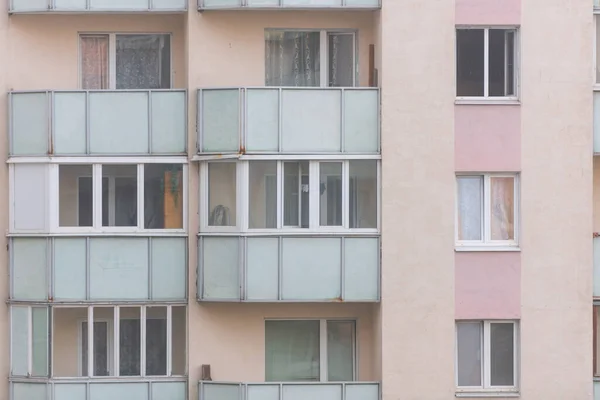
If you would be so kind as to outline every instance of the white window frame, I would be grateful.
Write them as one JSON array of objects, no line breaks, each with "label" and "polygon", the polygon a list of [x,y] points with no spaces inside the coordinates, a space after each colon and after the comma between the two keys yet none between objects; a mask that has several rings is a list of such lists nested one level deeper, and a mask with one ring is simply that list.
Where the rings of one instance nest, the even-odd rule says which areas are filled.
[{"label": "white window frame", "polygon": [[[51,233],[87,234],[98,233],[123,233],[144,235],[149,233],[172,234],[184,234],[187,230],[188,216],[188,165],[179,159],[157,159],[152,162],[131,162],[126,159],[112,158],[106,158],[106,161],[93,159],[78,160],[80,162],[57,162],[48,165],[50,182],[49,188],[50,228]],[[145,166],[149,164],[176,164],[182,166],[182,202],[183,224],[181,229],[144,229],[145,212],[144,207],[144,178]],[[137,226],[102,226],[102,165],[132,165],[137,167]],[[92,165],[93,206],[93,223],[91,227],[67,226],[60,226],[60,191],[59,170],[61,165],[74,165]],[[78,187],[80,178],[88,175],[81,175],[76,178]],[[77,209],[77,219],[79,218]]]},{"label": "white window frame", "polygon": [[[140,332],[140,373],[137,377],[155,376],[164,377],[177,376],[172,374],[172,358],[173,354],[172,345],[172,311],[173,307],[184,307],[183,305],[179,306],[165,305],[156,304],[151,306],[131,306],[133,305],[111,307],[113,310],[113,319],[93,319],[94,308],[106,308],[106,306],[95,307],[91,305],[87,307],[88,317],[77,319],[78,329],[78,341],[77,345],[78,353],[78,374],[82,377],[82,372],[81,363],[83,350],[82,343],[82,326],[85,322],[88,326],[88,356],[87,360],[89,377],[94,377],[94,366],[93,329],[90,325],[89,321],[98,322],[106,322],[108,330],[107,334],[108,346],[109,377],[121,377],[119,369],[120,334],[119,329],[121,320],[134,320],[138,318],[120,318],[120,308],[139,308]],[[166,375],[146,375],[146,321],[149,319],[162,319],[154,317],[147,317],[147,308],[158,308],[161,307],[166,308]],[[54,307],[58,309],[64,308],[71,309],[75,307]]]},{"label": "white window frame", "polygon": [[266,331],[266,323],[270,321],[319,321],[319,371],[320,373],[319,382],[330,382],[328,378],[328,353],[327,326],[328,322],[349,322],[353,324],[353,344],[352,348],[353,366],[352,364],[353,372],[352,382],[357,381],[359,375],[358,370],[359,361],[358,358],[358,322],[356,319],[348,318],[278,318],[267,318],[265,321],[265,333]]},{"label": "white window frame", "polygon": [[[82,50],[82,37],[108,37],[108,69],[109,73],[108,86],[108,90],[116,90],[116,36],[139,35],[159,35],[168,36],[170,45],[169,47],[170,81],[169,88],[173,88],[173,82],[174,76],[173,69],[173,40],[172,33],[166,32],[80,32],[78,35],[78,87],[82,90],[89,90],[83,88],[83,74],[82,59],[83,55]],[[148,90],[146,89],[138,89],[141,90]]]},{"label": "white window frame", "polygon": [[[519,250],[520,212],[520,175],[517,173],[457,173],[456,178],[455,201],[455,242],[456,250],[469,251],[484,250],[482,251],[497,250],[506,251],[515,250]],[[491,225],[490,178],[514,178],[514,240],[491,240]],[[482,179],[483,185],[481,219],[482,227],[481,225],[482,240],[459,240],[459,221],[460,217],[459,212],[459,191],[458,178],[478,178]]]},{"label": "white window frame", "polygon": [[[456,101],[459,103],[480,102],[493,103],[514,103],[519,101],[520,91],[520,27],[508,25],[502,26],[465,26],[457,25],[455,31],[456,53],[455,57],[458,61],[458,38],[457,31],[462,30],[484,30],[484,92],[483,96],[459,96],[456,93]],[[514,83],[514,95],[510,96],[489,96],[489,31],[498,29],[511,30],[514,35]],[[507,61],[506,56],[506,46],[505,49],[505,65]],[[507,78],[505,73],[505,83]]]},{"label": "white window frame", "polygon": [[[351,162],[360,159],[303,159],[299,158],[281,159],[266,158],[258,156],[248,160],[232,161],[234,160],[218,161],[214,160],[200,163],[200,187],[199,200],[201,225],[200,230],[207,233],[234,233],[277,234],[345,234],[349,233],[362,234],[379,234],[381,226],[381,162],[376,158],[361,158],[360,160],[376,161],[377,171],[376,179],[377,183],[377,207],[376,214],[377,224],[376,228],[350,228],[349,201],[350,176],[349,167]],[[249,213],[250,199],[249,186],[250,172],[249,163],[255,161],[277,161],[277,223],[276,228],[249,228]],[[236,163],[236,220],[234,226],[208,226],[209,216],[208,164],[221,162]],[[310,210],[309,227],[305,228],[283,225],[284,167],[284,162],[300,162],[306,160],[309,164],[309,206]],[[342,164],[342,226],[320,226],[320,163],[333,163],[337,162]]]},{"label": "white window frame", "polygon": [[[511,320],[457,320],[455,326],[455,382],[457,395],[461,394],[477,392],[491,392],[500,394],[505,393],[514,393],[518,391],[519,384],[518,380],[519,374],[519,357],[520,353],[519,344],[519,321]],[[480,323],[481,357],[481,378],[482,386],[458,386],[458,325],[462,323]],[[490,326],[496,323],[509,323],[513,325],[513,386],[491,386],[491,333]]]},{"label": "white window frame", "polygon": [[320,86],[314,86],[324,88],[331,87],[329,80],[329,37],[331,34],[352,35],[353,39],[353,58],[352,62],[353,68],[353,83],[351,87],[355,87],[358,86],[358,51],[357,30],[347,29],[275,29],[267,29],[267,31],[280,32],[320,32],[320,79]]}]

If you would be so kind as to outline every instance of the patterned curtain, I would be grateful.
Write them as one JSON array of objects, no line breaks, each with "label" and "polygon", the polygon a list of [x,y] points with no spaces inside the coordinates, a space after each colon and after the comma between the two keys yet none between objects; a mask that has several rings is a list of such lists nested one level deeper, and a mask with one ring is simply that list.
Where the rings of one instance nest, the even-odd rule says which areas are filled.
[{"label": "patterned curtain", "polygon": [[267,86],[298,86],[303,87],[320,86],[320,32],[297,32],[267,31],[265,35],[266,73],[265,80]]},{"label": "patterned curtain", "polygon": [[109,84],[108,75],[108,45],[109,41],[107,35],[102,35],[98,36],[81,36],[81,59],[82,81],[82,88],[91,90],[98,89],[108,89]]}]

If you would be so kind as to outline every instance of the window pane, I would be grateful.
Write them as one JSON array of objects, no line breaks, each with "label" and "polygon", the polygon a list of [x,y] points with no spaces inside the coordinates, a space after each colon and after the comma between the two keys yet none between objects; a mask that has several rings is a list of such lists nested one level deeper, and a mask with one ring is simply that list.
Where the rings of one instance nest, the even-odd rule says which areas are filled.
[{"label": "window pane", "polygon": [[[114,312],[113,308],[107,307],[94,307],[93,355],[94,376],[108,376],[114,373],[112,357],[109,348],[109,341],[112,334],[111,329],[114,318]],[[61,327],[62,338],[55,338],[54,354],[68,354],[71,347],[69,338],[71,334],[68,327],[71,318],[77,318],[81,316],[87,319],[82,322],[81,328],[82,352],[82,376],[87,376],[88,335],[87,308],[76,308],[72,309],[65,309],[61,316],[62,322],[55,320],[55,335],[58,336],[56,328]],[[55,319],[59,318],[55,310]],[[56,346],[57,342],[60,343],[61,347]],[[73,376],[70,373],[63,376]]]},{"label": "window pane", "polygon": [[183,229],[183,189],[182,164],[146,164],[144,167],[144,228],[149,229]]},{"label": "window pane", "polygon": [[483,200],[482,192],[483,188],[483,177],[457,177],[458,195],[458,240],[482,240],[482,222]]},{"label": "window pane", "polygon": [[456,33],[457,41],[457,96],[484,96],[484,29],[458,29]]},{"label": "window pane", "polygon": [[125,307],[120,309],[119,342],[119,368],[120,376],[139,376],[141,373],[140,367],[141,343],[140,311],[139,307]]},{"label": "window pane", "polygon": [[81,36],[81,69],[82,89],[92,90],[93,89],[108,89],[109,82],[108,77],[108,50],[109,44],[108,35],[96,35],[92,36]]},{"label": "window pane", "polygon": [[284,185],[283,212],[284,226],[309,228],[309,162],[286,162],[284,165]]},{"label": "window pane", "polygon": [[172,335],[171,339],[172,351],[172,375],[184,376],[186,372],[186,332],[187,328],[186,321],[186,308],[182,306],[174,306],[172,309]]},{"label": "window pane", "polygon": [[32,307],[32,376],[48,376],[48,332],[49,334],[48,325],[48,308],[44,307]]},{"label": "window pane", "polygon": [[266,71],[265,80],[267,86],[320,86],[320,32],[299,32],[265,31],[265,43]]},{"label": "window pane", "polygon": [[491,229],[491,240],[514,240],[514,208],[515,204],[514,179],[513,177],[490,177]]},{"label": "window pane", "polygon": [[492,323],[490,326],[490,342],[491,386],[514,386],[514,324],[510,323]]},{"label": "window pane", "polygon": [[208,163],[208,192],[209,198],[208,202],[209,210],[209,226],[236,226],[236,163],[225,162],[227,163]]},{"label": "window pane", "polygon": [[313,321],[266,321],[265,325],[266,363],[266,381],[319,381],[320,375],[320,361],[319,356],[320,346],[319,341],[320,323],[317,319]]},{"label": "window pane", "polygon": [[277,161],[251,161],[249,164],[249,227],[254,229],[267,228],[273,229],[277,227]]},{"label": "window pane", "polygon": [[170,35],[116,35],[116,89],[165,89],[170,88]]},{"label": "window pane", "polygon": [[373,160],[353,160],[349,162],[349,172],[350,176],[349,187],[349,218],[350,228],[377,228],[377,209],[378,205],[377,194],[377,161]]},{"label": "window pane", "polygon": [[59,165],[59,226],[66,227],[91,227],[93,219],[93,201],[92,178],[92,165]]},{"label": "window pane", "polygon": [[514,35],[513,31],[504,29],[489,29],[489,96],[505,96],[514,94]]},{"label": "window pane", "polygon": [[342,195],[343,190],[342,179],[342,163],[320,163],[319,167],[320,173],[320,226],[342,226],[342,221],[343,208]]},{"label": "window pane", "polygon": [[348,33],[342,34],[340,33],[328,34],[329,48],[329,86],[336,87],[349,87],[354,86],[354,35]]},{"label": "window pane", "polygon": [[482,364],[481,351],[482,353],[481,343],[482,325],[479,323],[457,323],[457,370],[458,386],[481,386]]},{"label": "window pane", "polygon": [[167,307],[148,307],[146,316],[146,375],[166,375],[167,351]]},{"label": "window pane", "polygon": [[137,165],[104,165],[102,168],[102,174],[103,178],[102,182],[103,198],[107,198],[106,207],[103,206],[103,226],[137,226]]},{"label": "window pane", "polygon": [[596,46],[596,83],[600,83],[600,52],[598,49],[600,46],[600,23],[596,23],[596,42],[595,40]]},{"label": "window pane", "polygon": [[327,328],[328,377],[328,381],[354,381],[354,343],[355,323],[348,321],[327,321]]}]

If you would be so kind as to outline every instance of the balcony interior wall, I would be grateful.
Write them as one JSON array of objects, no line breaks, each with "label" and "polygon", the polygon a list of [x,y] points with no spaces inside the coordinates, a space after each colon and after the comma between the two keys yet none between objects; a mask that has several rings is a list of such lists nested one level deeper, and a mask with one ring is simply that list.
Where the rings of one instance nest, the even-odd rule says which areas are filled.
[{"label": "balcony interior wall", "polygon": [[12,62],[7,64],[6,83],[11,90],[33,90],[48,89],[63,90],[80,88],[79,73],[79,33],[171,33],[172,88],[187,88],[185,74],[183,15],[12,15],[7,25],[5,39],[8,43],[7,57]]}]

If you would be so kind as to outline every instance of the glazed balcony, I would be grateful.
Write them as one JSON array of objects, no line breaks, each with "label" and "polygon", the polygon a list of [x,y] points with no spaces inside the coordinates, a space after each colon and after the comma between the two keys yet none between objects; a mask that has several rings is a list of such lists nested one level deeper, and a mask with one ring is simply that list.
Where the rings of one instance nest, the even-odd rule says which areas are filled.
[{"label": "glazed balcony", "polygon": [[377,400],[381,399],[379,383],[371,382],[352,382],[318,383],[314,382],[306,383],[299,382],[289,383],[270,382],[266,383],[231,383],[201,382],[199,386],[199,400],[274,400],[297,399],[342,400]]},{"label": "glazed balcony", "polygon": [[216,10],[231,9],[235,10],[246,9],[317,9],[361,9],[372,10],[381,8],[381,0],[198,0],[199,10]]}]

